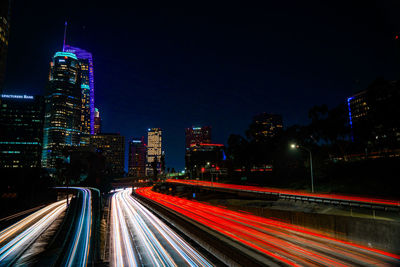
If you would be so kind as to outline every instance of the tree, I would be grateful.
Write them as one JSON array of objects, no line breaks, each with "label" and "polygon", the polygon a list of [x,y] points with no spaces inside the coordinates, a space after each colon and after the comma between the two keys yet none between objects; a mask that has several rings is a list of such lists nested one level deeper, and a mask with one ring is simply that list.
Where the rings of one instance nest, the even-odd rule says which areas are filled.
[{"label": "tree", "polygon": [[347,114],[348,115],[346,104],[342,104],[329,110],[326,105],[316,106],[310,109],[309,116],[313,121],[307,126],[310,136],[314,140],[313,145],[317,145],[325,150],[329,154],[345,156],[347,150],[350,146],[350,138],[351,130],[349,126]]}]

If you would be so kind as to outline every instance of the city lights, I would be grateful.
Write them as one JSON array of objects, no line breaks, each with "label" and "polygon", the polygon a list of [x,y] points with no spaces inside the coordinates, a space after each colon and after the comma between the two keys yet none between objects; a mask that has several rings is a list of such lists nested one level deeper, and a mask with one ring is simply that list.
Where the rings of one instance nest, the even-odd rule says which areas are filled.
[{"label": "city lights", "polygon": [[215,0],[211,6],[191,1],[175,8],[156,5],[146,8],[129,1],[110,3],[107,8],[74,0],[62,4],[57,1],[24,1],[0,0],[0,266],[240,266],[400,266],[400,192],[398,184],[400,168],[400,76],[396,75],[399,69],[400,35],[399,4],[390,1],[350,4],[344,1],[331,1],[328,6],[320,1],[265,1],[227,5]]}]

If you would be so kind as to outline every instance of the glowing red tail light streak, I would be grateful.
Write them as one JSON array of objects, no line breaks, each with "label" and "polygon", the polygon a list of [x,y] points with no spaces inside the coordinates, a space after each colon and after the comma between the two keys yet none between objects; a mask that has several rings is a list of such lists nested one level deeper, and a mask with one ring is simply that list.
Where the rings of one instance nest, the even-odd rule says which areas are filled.
[{"label": "glowing red tail light streak", "polygon": [[225,235],[238,242],[267,255],[275,260],[291,266],[307,265],[343,266],[354,265],[368,265],[399,264],[400,256],[395,254],[337,239],[330,237],[323,233],[286,223],[241,212],[237,212],[207,204],[158,193],[151,191],[151,188],[143,188],[136,190],[137,194],[150,199],[167,207],[220,233]]},{"label": "glowing red tail light streak", "polygon": [[374,198],[358,196],[346,195],[333,194],[319,193],[310,193],[302,191],[281,189],[264,187],[229,184],[219,183],[206,181],[188,180],[178,180],[170,179],[166,182],[201,186],[214,187],[227,189],[240,190],[245,190],[259,192],[277,193],[296,196],[303,196],[324,198],[331,199],[349,201],[353,201],[362,202],[366,204],[386,205],[400,207],[400,200],[395,200]]}]

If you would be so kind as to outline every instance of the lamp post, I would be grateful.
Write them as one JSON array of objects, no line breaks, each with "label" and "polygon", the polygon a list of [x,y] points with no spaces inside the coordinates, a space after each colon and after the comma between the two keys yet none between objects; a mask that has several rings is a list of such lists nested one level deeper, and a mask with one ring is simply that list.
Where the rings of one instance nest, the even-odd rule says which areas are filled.
[{"label": "lamp post", "polygon": [[312,158],[312,154],[311,150],[306,147],[295,144],[291,144],[290,146],[292,149],[296,149],[301,148],[309,152],[310,162],[311,181],[311,192],[314,193],[314,184],[313,171]]}]

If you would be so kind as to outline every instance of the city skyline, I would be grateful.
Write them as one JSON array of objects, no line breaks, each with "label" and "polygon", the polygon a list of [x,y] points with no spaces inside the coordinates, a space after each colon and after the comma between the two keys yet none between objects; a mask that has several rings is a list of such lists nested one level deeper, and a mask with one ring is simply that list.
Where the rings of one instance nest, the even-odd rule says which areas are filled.
[{"label": "city skyline", "polygon": [[259,4],[241,2],[187,3],[174,8],[173,3],[146,6],[134,1],[119,4],[90,0],[71,0],[67,2],[0,0],[0,266],[323,266],[400,266],[400,193],[398,186],[400,161],[400,0],[317,1],[264,1]]},{"label": "city skyline", "polygon": [[[364,88],[379,75],[392,80],[398,77],[398,46],[394,38],[400,27],[400,23],[391,10],[390,6],[376,5],[372,2],[364,2],[362,12],[353,12],[359,7],[355,2],[344,9],[342,4],[315,4],[305,7],[298,7],[299,11],[287,10],[277,2],[269,8],[280,14],[262,8],[258,11],[248,8],[242,10],[234,5],[229,7],[230,14],[224,14],[226,23],[222,23],[218,17],[223,7],[217,5],[214,11],[202,7],[197,11],[190,8],[133,9],[132,23],[124,21],[125,11],[112,8],[107,14],[113,23],[105,25],[96,18],[104,16],[104,9],[87,5],[78,10],[69,5],[62,9],[56,14],[47,14],[51,4],[44,2],[37,5],[14,3],[7,70],[5,92],[14,94],[27,93],[31,95],[43,93],[47,72],[46,63],[53,53],[62,47],[64,22],[68,19],[69,25],[66,43],[92,51],[99,79],[96,83],[96,105],[102,112],[103,132],[119,132],[127,138],[143,135],[147,128],[159,127],[165,130],[165,137],[167,166],[183,169],[184,163],[184,129],[192,125],[212,125],[215,142],[225,144],[230,133],[243,134],[255,114],[266,112],[282,114],[285,125],[308,123],[307,112],[313,105],[326,103],[331,107],[346,101],[347,97]],[[24,73],[22,79],[17,69],[27,56],[34,58],[32,72]],[[303,11],[305,16],[323,20],[318,26],[311,21],[305,20],[298,25],[292,24],[299,15]],[[31,53],[21,49],[21,45],[33,47],[33,42],[41,43]],[[113,27],[119,27],[129,35],[112,32]],[[186,21],[187,27],[175,27],[179,21]],[[234,14],[241,14],[244,20],[234,21]],[[146,111],[146,104],[151,100],[153,104],[151,109]],[[324,17],[313,11],[324,10]],[[277,47],[274,40],[279,40],[283,47]],[[186,16],[186,12],[190,13],[196,19]],[[39,13],[37,21],[31,16]],[[378,51],[380,55],[379,59],[373,55]],[[280,33],[270,28],[271,23]],[[332,31],[335,25],[340,31]],[[111,39],[119,39],[123,42],[115,42]],[[330,73],[337,70],[334,78]],[[303,70],[294,75],[294,70]],[[346,67],[341,63],[347,59]],[[241,40],[251,40],[248,44]],[[139,27],[130,27],[131,23]]]}]

